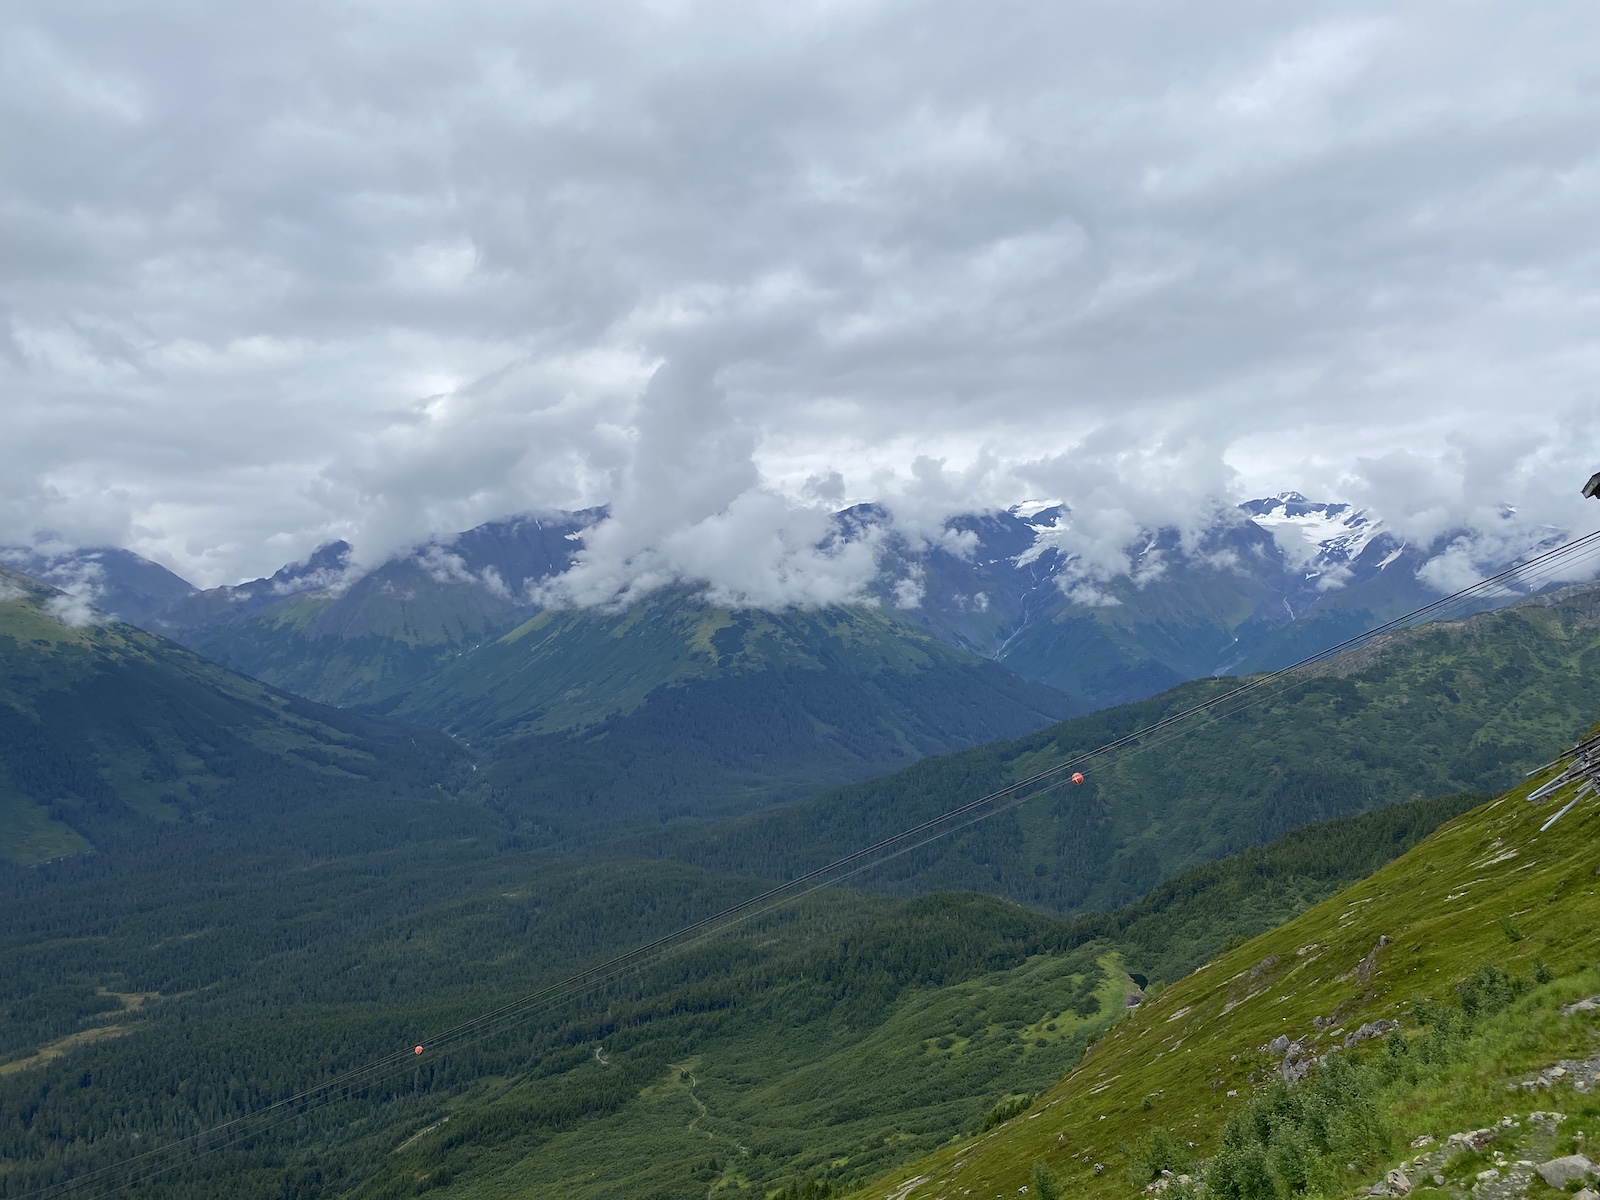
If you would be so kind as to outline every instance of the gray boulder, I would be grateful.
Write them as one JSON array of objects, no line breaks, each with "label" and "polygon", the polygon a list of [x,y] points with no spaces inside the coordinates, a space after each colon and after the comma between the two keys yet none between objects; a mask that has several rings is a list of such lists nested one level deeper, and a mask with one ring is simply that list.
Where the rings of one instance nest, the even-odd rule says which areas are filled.
[{"label": "gray boulder", "polygon": [[1398,1023],[1392,1020],[1381,1019],[1377,1021],[1367,1023],[1347,1035],[1343,1042],[1344,1048],[1349,1049],[1362,1042],[1384,1036],[1398,1027]]},{"label": "gray boulder", "polygon": [[1574,1154],[1553,1159],[1538,1165],[1535,1170],[1548,1186],[1558,1189],[1564,1189],[1569,1182],[1582,1180],[1595,1171],[1595,1164],[1584,1155]]},{"label": "gray boulder", "polygon": [[1496,1138],[1496,1131],[1490,1127],[1465,1132],[1451,1134],[1447,1139],[1446,1146],[1448,1150],[1479,1151]]}]

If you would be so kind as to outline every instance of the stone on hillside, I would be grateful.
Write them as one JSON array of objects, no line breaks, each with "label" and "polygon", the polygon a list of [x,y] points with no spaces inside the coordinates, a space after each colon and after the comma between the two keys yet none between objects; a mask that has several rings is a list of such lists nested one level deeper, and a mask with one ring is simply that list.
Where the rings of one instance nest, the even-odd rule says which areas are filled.
[{"label": "stone on hillside", "polygon": [[1536,1171],[1548,1186],[1558,1189],[1564,1189],[1569,1182],[1580,1181],[1595,1170],[1595,1165],[1585,1155],[1575,1154],[1553,1159],[1538,1165]]},{"label": "stone on hillside", "polygon": [[1397,1168],[1389,1171],[1385,1177],[1385,1183],[1388,1195],[1394,1197],[1406,1196],[1412,1188],[1412,1182],[1404,1170]]},{"label": "stone on hillside", "polygon": [[1600,1200],[1600,1193],[1591,1188],[1585,1187],[1573,1195],[1572,1200]]},{"label": "stone on hillside", "polygon": [[1423,1134],[1410,1143],[1411,1148],[1422,1148],[1434,1144],[1435,1140],[1431,1134]]},{"label": "stone on hillside", "polygon": [[1399,1027],[1397,1021],[1386,1019],[1381,1019],[1363,1025],[1346,1036],[1343,1042],[1344,1048],[1349,1049],[1362,1042],[1383,1036]]},{"label": "stone on hillside", "polygon": [[1563,1006],[1560,1011],[1564,1015],[1572,1015],[1576,1013],[1600,1010],[1600,996],[1592,996]]},{"label": "stone on hillside", "polygon": [[1280,1035],[1261,1048],[1262,1052],[1278,1055],[1284,1053],[1290,1045],[1290,1040],[1287,1035]]},{"label": "stone on hillside", "polygon": [[1448,1135],[1446,1146],[1451,1149],[1477,1151],[1481,1150],[1496,1137],[1496,1131],[1490,1127]]}]

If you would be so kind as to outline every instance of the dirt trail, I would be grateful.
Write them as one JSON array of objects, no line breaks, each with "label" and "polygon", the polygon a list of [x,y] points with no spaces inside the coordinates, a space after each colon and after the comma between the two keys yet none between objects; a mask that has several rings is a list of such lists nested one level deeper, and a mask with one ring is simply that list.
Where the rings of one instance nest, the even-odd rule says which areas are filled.
[{"label": "dirt trail", "polygon": [[[687,1064],[678,1065],[674,1064],[671,1068],[679,1072],[679,1078],[688,1082],[688,1095],[697,1110],[697,1115],[686,1128],[692,1133],[702,1120],[710,1117],[709,1111],[695,1092],[699,1082]],[[705,1133],[707,1137],[714,1140],[720,1139],[729,1143],[744,1157],[750,1154],[750,1150],[736,1139],[708,1128]]]}]

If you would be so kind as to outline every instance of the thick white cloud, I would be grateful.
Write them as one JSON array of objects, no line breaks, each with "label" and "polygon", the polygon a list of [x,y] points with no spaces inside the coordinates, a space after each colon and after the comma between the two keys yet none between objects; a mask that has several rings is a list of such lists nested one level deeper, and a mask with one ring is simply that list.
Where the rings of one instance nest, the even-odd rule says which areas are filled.
[{"label": "thick white cloud", "polygon": [[0,407],[0,542],[56,538],[128,545],[208,584],[263,573],[335,536],[369,562],[429,536],[523,509],[613,504],[560,597],[588,603],[694,577],[755,604],[856,596],[872,572],[872,546],[818,548],[829,504],[881,499],[910,536],[936,540],[948,513],[1046,494],[1074,505],[1061,544],[1082,554],[1085,586],[1133,567],[1127,539],[1153,523],[1192,529],[1221,502],[1286,488],[1368,504],[1409,537],[1470,525],[1469,564],[1544,524],[1571,529],[1588,519],[1575,488],[1599,463],[1600,93],[1591,85],[1600,14],[1585,4],[996,3],[302,4],[229,8],[18,0],[0,19]]}]

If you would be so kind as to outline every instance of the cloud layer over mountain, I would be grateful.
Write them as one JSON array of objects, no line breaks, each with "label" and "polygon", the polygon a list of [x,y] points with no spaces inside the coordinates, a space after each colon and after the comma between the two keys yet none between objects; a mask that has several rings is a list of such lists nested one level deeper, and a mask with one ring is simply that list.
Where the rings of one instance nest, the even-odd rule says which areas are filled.
[{"label": "cloud layer over mountain", "polygon": [[1600,464],[1595,382],[1600,361],[1600,94],[1593,67],[1600,17],[1590,5],[1441,4],[907,3],[309,4],[210,9],[155,0],[136,9],[22,0],[0,18],[0,92],[10,169],[0,175],[0,540],[126,544],[208,585],[264,572],[340,536],[367,562],[432,535],[519,510],[613,505],[559,594],[586,603],[689,577],[759,604],[851,596],[873,571],[871,545],[825,544],[828,510],[857,499],[882,500],[910,536],[939,539],[947,514],[1047,495],[1074,508],[1064,539],[1095,575],[1127,570],[1126,542],[1153,524],[1201,528],[1224,503],[1284,487],[1369,505],[1407,537],[1471,525],[1486,539],[1526,539],[1530,525],[1584,525],[1577,485]]}]

